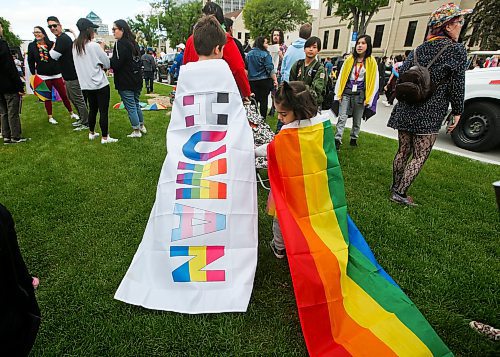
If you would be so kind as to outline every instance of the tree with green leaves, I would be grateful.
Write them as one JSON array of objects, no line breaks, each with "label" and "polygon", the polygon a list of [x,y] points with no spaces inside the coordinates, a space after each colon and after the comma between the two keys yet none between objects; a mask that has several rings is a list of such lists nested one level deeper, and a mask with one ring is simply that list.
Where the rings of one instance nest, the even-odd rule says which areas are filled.
[{"label": "tree with green leaves", "polygon": [[21,45],[22,41],[19,37],[10,31],[10,22],[4,18],[0,16],[0,22],[2,26],[3,30],[3,37],[10,47],[18,47]]},{"label": "tree with green leaves", "polygon": [[500,1],[496,0],[479,0],[476,5],[469,21],[469,26],[472,27],[472,34],[467,38],[471,38],[469,44],[472,45],[479,44],[481,50],[496,50],[500,49],[500,32],[498,28],[498,23],[500,16]]},{"label": "tree with green leaves", "polygon": [[[324,0],[325,4],[335,10],[333,13],[341,18],[341,20],[349,20],[348,28],[352,28],[353,32],[357,32],[358,36],[365,34],[368,25],[375,13],[377,13],[380,7],[387,6],[390,0]],[[402,0],[397,0],[397,2],[402,2]]]},{"label": "tree with green leaves", "polygon": [[141,32],[144,36],[145,41],[147,46],[155,46],[158,42],[159,31],[158,22],[158,17],[153,15],[149,15],[137,14],[134,19],[129,19],[127,21],[133,32]]},{"label": "tree with green leaves", "polygon": [[278,28],[286,32],[294,30],[300,25],[311,20],[308,11],[310,8],[309,3],[303,0],[248,0],[243,10],[243,18],[245,26],[250,32],[250,36],[253,38],[260,36],[269,36],[273,29]]},{"label": "tree with green leaves", "polygon": [[195,1],[179,4],[174,1],[164,0],[163,1],[152,5],[162,12],[160,16],[160,25],[166,32],[166,36],[172,46],[181,43],[185,43],[187,39],[192,33],[193,27],[201,15],[201,11],[203,6],[202,1]]}]

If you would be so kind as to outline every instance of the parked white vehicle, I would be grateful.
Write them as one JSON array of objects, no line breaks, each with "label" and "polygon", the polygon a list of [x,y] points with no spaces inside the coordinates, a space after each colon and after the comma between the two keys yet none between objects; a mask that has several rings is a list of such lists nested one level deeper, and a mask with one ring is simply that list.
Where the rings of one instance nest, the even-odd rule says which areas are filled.
[{"label": "parked white vehicle", "polygon": [[[465,107],[460,121],[456,128],[452,133],[452,137],[455,144],[459,147],[477,152],[490,150],[500,145],[500,67],[493,67],[491,68],[479,68],[466,71],[465,78]],[[471,55],[479,55],[484,54],[481,52],[475,52]],[[500,55],[500,51],[496,51],[491,53]]]}]

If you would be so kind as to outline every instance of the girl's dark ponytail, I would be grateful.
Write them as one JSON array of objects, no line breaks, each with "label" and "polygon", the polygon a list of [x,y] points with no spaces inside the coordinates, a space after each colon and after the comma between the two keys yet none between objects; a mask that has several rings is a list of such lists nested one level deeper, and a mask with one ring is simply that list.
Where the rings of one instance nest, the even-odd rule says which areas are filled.
[{"label": "girl's dark ponytail", "polygon": [[275,102],[287,109],[293,111],[297,119],[310,119],[317,115],[318,110],[318,106],[315,98],[308,86],[306,86],[303,82],[299,81],[286,82],[285,80],[279,87],[275,96]]}]

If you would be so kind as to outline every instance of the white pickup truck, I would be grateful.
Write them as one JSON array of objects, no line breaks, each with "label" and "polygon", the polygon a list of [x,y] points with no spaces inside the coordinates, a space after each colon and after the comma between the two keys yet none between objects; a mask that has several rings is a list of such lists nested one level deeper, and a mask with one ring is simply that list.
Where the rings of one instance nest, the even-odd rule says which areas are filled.
[{"label": "white pickup truck", "polygon": [[500,145],[500,67],[494,67],[490,68],[480,68],[466,71],[465,80],[465,106],[463,114],[457,127],[452,133],[452,139],[457,146],[472,151],[488,151]]}]

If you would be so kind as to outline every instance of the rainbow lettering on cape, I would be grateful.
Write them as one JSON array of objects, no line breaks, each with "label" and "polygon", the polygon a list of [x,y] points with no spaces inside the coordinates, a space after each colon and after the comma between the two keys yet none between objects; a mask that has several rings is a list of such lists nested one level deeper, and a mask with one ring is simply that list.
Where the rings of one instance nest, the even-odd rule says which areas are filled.
[{"label": "rainbow lettering on cape", "polygon": [[[215,233],[227,230],[226,214],[211,211],[196,206],[197,202],[209,204],[211,200],[224,200],[228,199],[227,183],[220,181],[228,171],[227,148],[225,142],[227,131],[228,114],[224,113],[225,107],[229,102],[229,93],[214,93],[205,95],[188,95],[181,98],[186,128],[201,127],[189,137],[182,147],[183,158],[177,163],[176,192],[173,214],[178,220],[171,232],[170,257],[176,259],[184,258],[181,265],[172,270],[172,278],[174,283],[205,282],[224,282],[227,277],[224,269],[210,269],[206,267],[224,257],[225,253],[225,246],[218,241],[218,245],[212,245],[206,244]],[[207,110],[201,110],[204,104]],[[184,257],[191,257],[187,262]]]}]

